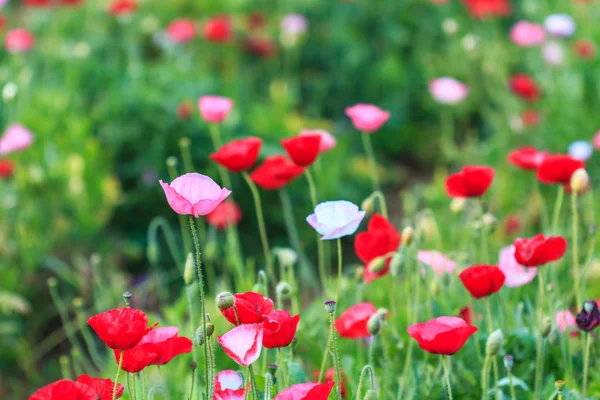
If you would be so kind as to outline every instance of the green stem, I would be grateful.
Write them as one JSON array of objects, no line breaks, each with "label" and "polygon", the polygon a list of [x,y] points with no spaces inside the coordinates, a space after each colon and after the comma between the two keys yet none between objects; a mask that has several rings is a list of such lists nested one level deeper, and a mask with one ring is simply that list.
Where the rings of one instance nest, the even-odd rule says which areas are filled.
[{"label": "green stem", "polygon": [[[544,344],[542,335],[538,332],[536,347],[536,365],[534,393],[535,398],[541,398],[539,392],[541,388],[543,373],[543,358]],[[543,277],[544,273],[540,268],[538,271],[538,291],[539,295],[538,302],[538,331],[543,322],[545,299],[545,286]]]},{"label": "green stem", "polygon": [[510,389],[511,396],[511,400],[516,400],[515,390],[514,387],[513,380],[513,376],[511,372],[508,372],[509,385]]},{"label": "green stem", "polygon": [[369,385],[369,389],[374,389],[375,387],[374,376],[375,374],[372,366],[370,365],[365,365],[362,370],[360,376],[359,383],[357,391],[356,400],[362,400],[362,394],[363,388],[362,390],[365,374],[368,373],[370,374]]},{"label": "green stem", "polygon": [[135,374],[132,374],[128,373],[128,375],[131,375],[132,379],[131,378],[132,384],[133,400],[136,400],[137,396],[136,391],[136,387],[137,387]]},{"label": "green stem", "polygon": [[554,208],[552,222],[552,229],[551,233],[555,235],[557,234],[558,225],[560,213],[562,206],[564,195],[564,187],[563,185],[559,185],[558,190],[558,192]]},{"label": "green stem", "polygon": [[381,191],[377,189],[372,195],[379,200],[380,207],[382,215],[384,218],[388,219],[388,212],[385,197]]},{"label": "green stem", "polygon": [[378,177],[377,166],[375,155],[371,141],[369,133],[361,132],[361,137],[364,149],[368,160],[371,177],[374,192],[375,191],[379,191],[380,189],[379,181]]},{"label": "green stem", "polygon": [[210,379],[209,398],[214,398],[214,383],[216,375],[216,363],[214,350],[213,335],[206,340],[207,344],[208,342],[209,349],[210,371]]},{"label": "green stem", "polygon": [[325,371],[326,363],[328,354],[331,344],[331,336],[329,336],[326,346],[324,351],[318,378],[318,383],[321,383],[323,379]]},{"label": "green stem", "polygon": [[[324,244],[319,235],[320,234],[316,233],[318,260],[319,276],[322,284],[323,292],[325,292],[327,280],[327,276],[325,268]],[[305,175],[308,182],[310,195],[313,209],[317,207],[317,197],[315,181],[312,174],[310,168],[305,168]]]},{"label": "green stem", "polygon": [[579,307],[582,303],[582,296],[580,282],[579,254],[578,253],[578,220],[577,199],[577,195],[574,190],[571,195],[572,221],[572,228],[573,232],[572,237],[572,248],[573,246],[572,254],[574,270],[575,279],[574,280],[574,284],[576,303]]},{"label": "green stem", "polygon": [[586,399],[588,384],[589,363],[591,344],[591,334],[588,332],[586,332],[586,342],[585,347],[584,364],[583,379],[582,400]]},{"label": "green stem", "polygon": [[[493,331],[493,324],[491,306],[491,301],[489,296],[484,299],[486,310],[486,315],[488,332],[490,335]],[[494,356],[491,361],[492,361],[493,370],[494,376],[494,381],[495,395],[497,400],[501,399],[500,398],[500,392],[498,389],[499,371],[496,357]]]},{"label": "green stem", "polygon": [[143,369],[140,373],[141,377],[142,385],[142,399],[145,400],[146,400],[147,393],[146,386],[146,382],[145,373]]},{"label": "green stem", "polygon": [[330,336],[331,340],[332,354],[335,374],[336,400],[342,400],[341,391],[342,380],[341,375],[341,370],[337,345],[336,339],[335,335],[336,335],[334,327],[335,319],[334,313],[330,313]]},{"label": "green stem", "polygon": [[277,354],[281,368],[281,372],[283,379],[284,387],[288,387],[289,386],[288,379],[287,367],[285,362],[283,356],[281,348],[277,348]]},{"label": "green stem", "polygon": [[448,396],[449,400],[453,400],[451,385],[449,372],[446,359],[446,356],[442,355],[441,354],[442,361],[442,365],[444,370],[446,383],[448,392]]},{"label": "green stem", "polygon": [[369,344],[368,361],[369,365],[371,365],[374,367],[375,367],[374,360],[374,354],[375,348],[376,336],[372,336],[371,339],[371,343]]},{"label": "green stem", "polygon": [[255,377],[252,365],[251,363],[248,367],[248,372],[250,379],[252,389],[252,393],[254,398],[254,400],[260,400],[259,394],[258,387],[255,380]]},{"label": "green stem", "polygon": [[158,241],[157,237],[159,229],[162,229],[169,251],[178,268],[182,269],[184,262],[182,256],[178,250],[175,238],[167,219],[161,216],[157,216],[151,220],[148,230],[147,238],[148,246],[153,245],[158,246]]},{"label": "green stem", "polygon": [[112,400],[116,400],[118,380],[122,365],[123,361],[123,359],[124,351],[120,351],[120,353],[118,367],[115,377],[113,390],[112,399]]},{"label": "green stem", "polygon": [[[192,330],[191,334],[193,336],[195,329],[194,323],[197,321],[196,316],[194,311],[193,292],[193,285],[186,285],[186,291],[188,303],[190,319],[191,326]],[[194,362],[198,362],[199,359],[197,351],[197,346],[193,346],[192,356]],[[195,369],[193,373],[194,377],[196,374]]]},{"label": "green stem", "polygon": [[265,387],[264,396],[265,396],[264,400],[271,400],[272,388],[273,380],[272,382],[272,377],[270,373],[266,373],[265,376]]},{"label": "green stem", "polygon": [[486,400],[488,397],[487,395],[489,387],[489,369],[490,357],[486,355],[483,366],[481,376],[482,399],[482,400]]},{"label": "green stem", "polygon": [[251,191],[254,201],[255,207],[255,211],[258,219],[259,231],[261,239],[265,261],[267,267],[267,271],[270,276],[270,280],[274,281],[276,278],[275,272],[273,268],[272,261],[270,255],[270,249],[267,236],[261,202],[259,191],[247,172],[243,171],[242,175],[244,179],[248,185]]},{"label": "green stem", "polygon": [[200,243],[199,242],[195,226],[194,218],[190,215],[188,219],[193,242],[195,247],[196,259],[196,264],[200,296],[201,310],[201,319],[204,341],[204,371],[206,394],[206,398],[210,400],[209,391],[210,384],[209,377],[208,352],[206,328],[206,311],[204,287],[201,259]]},{"label": "green stem", "polygon": [[338,267],[338,273],[336,289],[336,294],[335,299],[336,303],[338,302],[341,284],[342,276],[342,249],[341,238],[337,238],[337,245]]}]

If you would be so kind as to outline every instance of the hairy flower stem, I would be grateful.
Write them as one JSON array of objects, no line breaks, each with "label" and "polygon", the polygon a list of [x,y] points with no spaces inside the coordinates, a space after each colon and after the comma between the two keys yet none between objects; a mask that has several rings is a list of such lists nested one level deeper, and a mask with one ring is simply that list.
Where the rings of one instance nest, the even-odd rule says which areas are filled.
[{"label": "hairy flower stem", "polygon": [[580,274],[579,262],[578,243],[578,221],[577,198],[577,194],[574,190],[571,195],[572,221],[572,231],[573,229],[572,238],[572,253],[574,272],[574,284],[576,303],[579,307],[582,303],[582,296],[580,282],[581,277]]},{"label": "hairy flower stem", "polygon": [[[194,172],[195,169],[192,160],[190,149],[190,140],[187,138],[180,140],[180,151],[183,162],[185,172],[189,173]],[[200,241],[204,243],[206,239],[206,228],[203,220],[198,220],[199,230],[199,235]],[[230,185],[228,184],[225,186],[229,189],[231,189]],[[186,252],[190,251],[192,250],[189,248]]]},{"label": "hairy flower stem", "polygon": [[369,372],[369,389],[374,390],[375,388],[375,383],[374,378],[375,374],[372,366],[370,365],[365,365],[362,370],[360,376],[359,383],[357,391],[356,400],[362,400],[363,383],[365,378],[365,374]]},{"label": "hairy flower stem", "polygon": [[562,206],[564,195],[564,186],[559,184],[558,188],[558,192],[553,212],[552,225],[552,229],[551,233],[554,235],[558,234],[557,233],[558,225],[560,213]]},{"label": "hairy flower stem", "polygon": [[[543,373],[543,360],[544,344],[542,335],[538,332],[536,347],[536,365],[534,393],[535,398],[541,398],[539,392],[541,388]],[[544,307],[545,301],[544,299],[545,291],[543,275],[543,270],[538,270],[538,307],[538,328],[543,323]]]},{"label": "hairy flower stem", "polygon": [[132,384],[133,400],[135,400],[137,399],[136,388],[137,387],[135,374],[132,374],[128,373],[128,383],[129,381],[129,376],[130,374],[132,378],[131,380]]},{"label": "hairy flower stem", "polygon": [[447,364],[446,356],[442,355],[441,356],[442,366],[443,366],[445,377],[447,387],[448,395],[449,400],[453,399],[449,372]]},{"label": "hairy flower stem", "polygon": [[284,387],[288,387],[289,386],[288,381],[287,364],[284,360],[281,348],[277,348],[277,355],[279,359],[279,363],[281,367],[281,374],[283,379]]},{"label": "hairy flower stem", "polygon": [[270,254],[270,250],[264,219],[261,200],[259,192],[256,186],[246,171],[241,174],[250,188],[254,201],[256,214],[258,222],[260,235],[268,274],[271,281],[275,281],[276,277]]},{"label": "hairy flower stem", "polygon": [[[494,380],[495,396],[497,400],[501,400],[501,395],[498,387],[499,375],[498,365],[497,360],[494,355],[491,359],[492,363],[494,376]],[[484,301],[486,309],[488,334],[491,334],[493,331],[493,324],[492,320],[493,316],[491,309],[491,301],[489,295]]]},{"label": "hairy flower stem", "polygon": [[264,400],[271,400],[272,386],[273,383],[271,374],[266,372],[265,377],[265,381],[264,396]]},{"label": "hairy flower stem", "polygon": [[364,149],[368,160],[371,177],[373,187],[373,191],[380,191],[380,186],[378,176],[377,165],[375,155],[371,141],[370,134],[365,132],[361,132],[361,137]]},{"label": "hairy flower stem", "polygon": [[379,190],[376,190],[376,191],[372,193],[373,198],[377,198],[379,202],[381,213],[384,218],[388,219],[388,214],[387,205],[384,194]]},{"label": "hairy flower stem", "polygon": [[341,391],[342,380],[341,375],[341,370],[338,351],[336,338],[335,335],[336,335],[334,327],[335,321],[335,313],[330,313],[330,329],[331,347],[334,366],[335,376],[336,400],[342,400]]},{"label": "hairy flower stem", "polygon": [[325,371],[326,363],[328,357],[327,357],[330,350],[331,342],[331,336],[329,336],[326,346],[324,351],[318,378],[318,383],[321,383],[323,379]]},{"label": "hairy flower stem", "polygon": [[[191,326],[192,330],[191,334],[193,335],[195,331],[194,321],[197,321],[196,316],[194,311],[193,290],[192,285],[186,285],[186,292],[188,303],[188,309],[190,317]],[[197,346],[193,346],[192,357],[193,355],[193,361],[198,362],[199,356],[198,358]],[[196,375],[195,369],[191,375]]]},{"label": "hairy flower stem", "polygon": [[481,374],[482,400],[486,400],[488,397],[487,395],[489,387],[489,365],[491,360],[490,357],[486,355],[483,366]]},{"label": "hairy flower stem", "polygon": [[191,387],[190,389],[189,400],[193,400],[194,398],[193,393],[194,395],[195,379],[196,374],[194,373],[193,372],[192,377]]},{"label": "hairy flower stem", "polygon": [[248,372],[250,380],[253,398],[255,400],[260,400],[259,394],[258,387],[256,383],[255,377],[252,364],[251,363],[248,367]]},{"label": "hairy flower stem", "polygon": [[142,385],[142,400],[146,400],[147,396],[146,383],[145,373],[143,369],[139,374],[141,379]]},{"label": "hairy flower stem", "polygon": [[338,302],[341,285],[342,275],[342,247],[341,240],[339,237],[337,240],[337,245],[338,267],[338,272],[336,290],[335,301]]},{"label": "hairy flower stem", "polygon": [[508,377],[510,390],[511,396],[511,400],[516,400],[515,389],[514,390],[513,376],[511,372],[509,370],[508,373]]},{"label": "hairy flower stem", "polygon": [[204,350],[204,367],[205,389],[206,398],[209,399],[211,398],[209,391],[210,386],[209,371],[209,361],[207,341],[206,320],[206,310],[204,286],[203,274],[202,270],[200,245],[196,230],[194,218],[190,215],[188,220],[196,254],[195,259],[197,272],[201,306],[200,310],[201,316],[201,320],[204,342],[203,346]]},{"label": "hairy flower stem", "polygon": [[120,372],[122,367],[124,351],[122,350],[121,349],[119,357],[118,368],[115,377],[113,391],[112,396],[112,400],[116,400],[117,390],[118,381]]},{"label": "hairy flower stem", "polygon": [[376,338],[378,336],[373,335],[371,338],[371,343],[369,344],[368,359],[368,364],[374,367],[375,366],[374,361],[374,357]]},{"label": "hairy flower stem", "polygon": [[591,335],[589,332],[586,332],[586,340],[584,357],[584,361],[583,382],[582,395],[581,399],[584,400],[586,399],[587,390],[588,386],[589,362],[591,345],[592,344]]},{"label": "hairy flower stem", "polygon": [[[318,260],[318,265],[319,275],[324,294],[326,290],[327,280],[327,276],[325,268],[324,244],[320,237],[319,233],[316,233],[317,246]],[[310,168],[305,168],[305,175],[308,182],[310,195],[313,208],[316,208],[318,202],[317,197],[315,181],[311,172]]]}]

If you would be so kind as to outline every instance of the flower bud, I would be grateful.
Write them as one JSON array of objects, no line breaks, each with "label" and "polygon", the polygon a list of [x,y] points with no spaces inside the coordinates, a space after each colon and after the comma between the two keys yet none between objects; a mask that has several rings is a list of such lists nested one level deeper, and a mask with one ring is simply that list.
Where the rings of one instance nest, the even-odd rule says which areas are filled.
[{"label": "flower bud", "polygon": [[565,382],[561,380],[559,380],[555,382],[555,389],[558,391],[556,392],[562,393],[563,389],[564,391]]},{"label": "flower bud", "polygon": [[[182,148],[187,148],[190,146],[191,142],[189,138],[185,137],[184,137],[179,140],[179,146]],[[183,102],[182,104],[184,104]]]},{"label": "flower bud", "polygon": [[253,285],[252,292],[264,294],[265,292],[265,287],[263,283],[262,282],[258,282]]},{"label": "flower bud", "polygon": [[514,357],[511,355],[505,355],[503,359],[504,365],[508,372],[512,372],[512,371],[514,364]]},{"label": "flower bud", "polygon": [[221,310],[227,310],[233,307],[235,303],[233,294],[229,292],[222,292],[217,295],[216,299],[216,303],[217,307]]},{"label": "flower bud", "polygon": [[212,322],[207,322],[206,325],[206,336],[210,338],[213,334],[215,329],[214,324],[210,323]]},{"label": "flower bud", "polygon": [[276,376],[276,372],[278,367],[277,364],[269,364],[267,367],[270,374],[275,377]]},{"label": "flower bud", "polygon": [[333,300],[329,300],[324,302],[325,310],[330,314],[331,314],[335,313],[336,309],[336,302]]},{"label": "flower bud", "polygon": [[197,366],[198,366],[197,362],[193,361],[192,360],[189,364],[189,365],[192,370],[192,371],[196,370]]},{"label": "flower bud", "polygon": [[375,312],[369,319],[367,323],[367,328],[370,334],[374,336],[378,335],[381,331],[383,327],[383,323],[379,314]]},{"label": "flower bud", "polygon": [[57,286],[57,279],[53,277],[49,277],[47,281],[47,285],[51,288],[53,288]]},{"label": "flower bud", "polygon": [[386,320],[389,314],[389,310],[385,308],[382,307],[382,308],[377,309],[377,313],[380,317],[381,320],[384,321]]},{"label": "flower bud", "polygon": [[585,169],[579,167],[572,175],[570,181],[571,190],[575,193],[579,193],[585,189],[589,182],[589,178],[588,174]]},{"label": "flower bud", "polygon": [[297,253],[293,250],[289,248],[279,248],[274,251],[276,257],[277,257],[279,264],[284,265],[288,265],[290,266],[295,264],[298,258],[298,257]]},{"label": "flower bud", "polygon": [[403,229],[401,236],[401,242],[405,245],[407,246],[411,244],[413,240],[414,236],[414,231],[412,227],[408,226]]},{"label": "flower bud", "polygon": [[376,391],[372,389],[368,390],[364,398],[364,400],[378,400],[378,396]]},{"label": "flower bud", "polygon": [[126,307],[130,307],[130,306],[132,295],[129,291],[125,291],[122,295],[122,298],[124,302]]},{"label": "flower bud", "polygon": [[457,214],[463,211],[466,201],[465,199],[461,198],[456,198],[451,201],[450,205],[450,209],[452,213]]},{"label": "flower bud", "polygon": [[167,156],[166,162],[167,166],[173,168],[177,166],[178,162],[177,158],[173,156],[169,156],[168,158]]},{"label": "flower bud", "polygon": [[399,251],[401,252],[394,253],[394,254],[391,259],[390,264],[390,274],[394,277],[398,277],[402,268],[404,264],[405,259],[405,255],[403,251]]},{"label": "flower bud", "polygon": [[354,270],[354,276],[356,281],[361,282],[364,280],[364,267],[360,266],[356,266],[356,267]]},{"label": "flower bud", "polygon": [[199,346],[203,346],[205,341],[204,338],[204,330],[202,326],[200,326],[200,327],[196,329],[194,336],[194,342]]},{"label": "flower bud", "polygon": [[195,270],[193,254],[190,252],[187,256],[184,269],[184,281],[186,285],[191,285],[194,281],[195,274]]},{"label": "flower bud", "polygon": [[375,273],[379,273],[383,271],[385,269],[386,265],[386,257],[384,256],[380,256],[375,258],[368,264],[367,268],[370,272]]},{"label": "flower bud", "polygon": [[291,291],[291,286],[286,282],[282,281],[277,284],[276,289],[277,294],[283,299],[287,299],[290,297]]},{"label": "flower bud", "polygon": [[149,243],[146,251],[146,255],[148,260],[151,264],[156,264],[158,261],[158,256],[159,258],[158,251],[158,247],[156,243],[152,242],[153,243]]},{"label": "flower bud", "polygon": [[80,297],[75,297],[72,302],[73,306],[75,309],[79,309],[83,308],[84,302],[82,298]]},{"label": "flower bud", "polygon": [[547,317],[542,320],[540,327],[540,333],[543,338],[546,338],[549,334],[551,330],[551,322],[550,318]]},{"label": "flower bud", "polygon": [[502,331],[499,329],[491,333],[488,338],[486,344],[486,356],[491,357],[496,356],[499,351],[503,345],[504,341],[504,337]]},{"label": "flower bud", "polygon": [[371,195],[362,201],[361,205],[361,209],[365,211],[368,214],[372,214],[375,210],[375,200],[373,195]]}]

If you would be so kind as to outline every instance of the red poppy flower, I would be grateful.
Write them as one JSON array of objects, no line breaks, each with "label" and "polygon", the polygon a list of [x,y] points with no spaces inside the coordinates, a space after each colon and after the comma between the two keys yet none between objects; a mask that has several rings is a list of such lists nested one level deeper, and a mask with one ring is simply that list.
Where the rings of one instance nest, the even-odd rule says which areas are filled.
[{"label": "red poppy flower", "polygon": [[304,168],[298,166],[286,158],[282,155],[273,155],[275,156],[266,157],[262,163],[250,174],[252,181],[262,188],[268,190],[275,190],[283,187],[290,183],[304,172]]},{"label": "red poppy flower", "polygon": [[316,159],[320,152],[321,136],[317,134],[309,134],[281,140],[282,145],[292,160],[295,164],[304,167],[310,166]]},{"label": "red poppy flower", "polygon": [[[259,293],[250,292],[239,294],[234,294],[234,307],[229,309],[221,310],[221,312],[226,319],[231,323],[235,325],[244,324],[255,324],[263,321],[265,316],[266,316],[273,310],[273,301]],[[239,320],[236,322],[236,309]]]},{"label": "red poppy flower", "polygon": [[117,350],[127,350],[136,346],[140,340],[158,324],[158,322],[147,328],[148,318],[146,314],[139,310],[131,308],[118,308],[95,315],[89,318],[87,322],[106,345],[112,349]]},{"label": "red poppy flower", "polygon": [[537,170],[537,178],[540,182],[548,184],[560,184],[565,185],[569,183],[572,175],[577,169],[585,168],[585,163],[568,155],[557,154],[546,156]]},{"label": "red poppy flower", "polygon": [[[97,378],[93,378],[86,374],[82,374],[77,378],[77,382],[84,384],[93,388],[96,393],[99,397],[99,400],[111,400],[114,388],[114,382],[110,379]],[[123,394],[124,388],[122,384],[117,384],[116,398],[120,398]]]},{"label": "red poppy flower", "polygon": [[503,286],[505,279],[505,275],[497,266],[487,265],[475,265],[464,270],[458,275],[465,287],[474,298],[479,299],[490,295],[499,291]]},{"label": "red poppy flower", "polygon": [[194,20],[184,19],[176,19],[169,24],[166,30],[167,35],[173,42],[177,43],[181,43],[190,41],[195,38],[196,33],[196,29]]},{"label": "red poppy flower", "polygon": [[461,0],[467,8],[470,15],[474,18],[481,19],[490,16],[506,16],[510,14],[511,10],[511,5],[509,0]]},{"label": "red poppy flower", "polygon": [[182,337],[178,336],[179,330],[177,327],[170,326],[166,327],[157,328],[150,332],[139,341],[138,346],[142,346],[145,344],[153,344],[154,348],[153,351],[157,353],[156,357],[152,360],[151,365],[163,365],[167,363],[177,356],[183,354],[190,353],[192,350],[192,341],[186,337]]},{"label": "red poppy flower", "polygon": [[460,172],[450,175],[445,182],[445,187],[447,195],[452,198],[457,198],[480,197],[485,193],[491,184],[494,178],[495,172],[493,168],[485,166],[465,166]]},{"label": "red poppy flower", "polygon": [[80,4],[84,1],[82,0],[30,0],[23,0],[24,4],[28,6],[39,7],[44,7],[57,4],[60,5],[78,5]]},{"label": "red poppy flower", "polygon": [[224,335],[217,337],[219,343],[222,347],[227,355],[239,365],[244,366],[248,366],[257,360],[260,356],[262,346],[264,330],[263,323],[258,324],[247,324],[236,326]]},{"label": "red poppy flower", "polygon": [[281,310],[272,310],[264,319],[264,327],[263,346],[270,349],[275,348],[287,347],[291,343],[295,336],[298,324],[300,319],[300,314],[292,317],[289,312]]},{"label": "red poppy flower", "polygon": [[233,27],[229,17],[227,16],[217,16],[208,20],[204,23],[203,30],[203,36],[206,40],[211,42],[226,43],[233,39]]},{"label": "red poppy flower", "polygon": [[0,160],[0,178],[4,178],[12,176],[14,172],[14,164],[9,160]]},{"label": "red poppy flower", "polygon": [[515,234],[522,228],[521,219],[518,214],[511,214],[506,217],[504,224],[504,233],[509,236]]},{"label": "red poppy flower", "polygon": [[594,59],[596,51],[594,45],[591,41],[585,40],[578,40],[574,42],[573,48],[576,54],[583,59]]},{"label": "red poppy flower", "polygon": [[556,236],[546,237],[542,234],[539,234],[530,239],[526,238],[518,238],[514,240],[515,252],[515,258],[518,264],[527,267],[537,267],[547,263],[560,259],[566,251],[567,246],[567,242],[562,236]]},{"label": "red poppy flower", "polygon": [[97,400],[98,397],[93,388],[85,384],[65,379],[63,379],[45,386],[41,388],[28,398],[31,400]]},{"label": "red poppy flower", "polygon": [[524,170],[530,171],[535,170],[540,166],[543,160],[548,154],[547,152],[539,151],[535,147],[527,146],[514,150],[508,154],[508,161],[512,164]]},{"label": "red poppy flower", "polygon": [[283,390],[276,396],[274,400],[327,400],[335,383],[332,381],[319,384],[317,383],[304,383],[292,385],[292,386]]},{"label": "red poppy flower", "polygon": [[211,213],[206,216],[206,221],[211,225],[215,227],[220,230],[223,230],[230,226],[234,226],[238,224],[242,217],[242,213],[239,207],[235,201],[230,200],[226,200],[218,205]]},{"label": "red poppy flower", "polygon": [[249,52],[254,54],[262,58],[270,58],[276,55],[277,51],[277,48],[275,44],[271,39],[267,37],[257,36],[252,36],[247,39],[244,44],[244,49]]},{"label": "red poppy flower", "polygon": [[249,30],[259,30],[265,27],[267,23],[267,19],[266,15],[260,12],[256,11],[249,14],[246,19],[246,23]]},{"label": "red poppy flower", "polygon": [[232,389],[216,390],[215,388],[214,396],[214,400],[244,400],[245,398],[245,390],[242,388],[234,390]]},{"label": "red poppy flower", "polygon": [[[326,372],[324,378],[326,382],[334,382],[335,378],[335,369],[333,368],[329,368]],[[345,398],[347,393],[347,389],[344,382],[345,381],[345,377],[342,372],[341,393],[342,397]],[[319,377],[320,371],[316,370],[317,371],[314,371],[313,375],[315,382],[317,381]]]},{"label": "red poppy flower", "polygon": [[383,276],[388,273],[391,257],[386,258],[385,266],[381,271],[377,272],[370,271],[368,266],[375,258],[384,256],[391,252],[395,252],[400,245],[401,239],[399,232],[396,229],[387,219],[378,214],[374,214],[369,222],[367,232],[362,232],[356,235],[354,246],[356,254],[365,265],[364,278],[366,282],[370,282],[375,279]]},{"label": "red poppy flower", "polygon": [[535,110],[528,109],[521,111],[520,117],[523,124],[525,128],[531,128],[535,127],[539,124],[541,119],[540,114],[540,113]]},{"label": "red poppy flower", "polygon": [[238,173],[246,170],[252,167],[258,158],[262,143],[262,139],[255,137],[250,137],[242,139],[234,140],[221,147],[217,152],[213,153],[208,157],[231,172]]},{"label": "red poppy flower", "polygon": [[373,304],[368,302],[364,302],[352,306],[342,313],[339,318],[335,322],[335,328],[341,337],[355,339],[370,337],[371,335],[367,327],[367,323],[370,317],[378,311]]},{"label": "red poppy flower", "polygon": [[459,351],[471,335],[476,332],[479,328],[467,324],[463,318],[442,316],[424,323],[420,323],[409,326],[407,330],[410,336],[414,338],[422,349],[433,354],[452,355]]},{"label": "red poppy flower", "polygon": [[116,17],[121,16],[125,16],[133,14],[137,10],[138,6],[136,2],[132,0],[116,0],[111,3],[108,10],[108,13]]},{"label": "red poppy flower", "polygon": [[181,120],[188,120],[193,115],[194,111],[194,104],[188,101],[182,101],[177,107],[176,113],[178,118]]},{"label": "red poppy flower", "polygon": [[469,326],[473,326],[473,310],[468,306],[467,306],[460,309],[459,314],[458,316],[464,320]]},{"label": "red poppy flower", "polygon": [[529,76],[525,74],[515,74],[510,80],[509,84],[512,91],[520,97],[526,101],[532,103],[538,101],[541,95],[541,92],[538,86],[534,80]]},{"label": "red poppy flower", "polygon": [[[137,345],[131,349],[123,351],[122,369],[130,373],[136,373],[151,365],[158,355],[157,347],[151,343],[147,343],[145,344]],[[118,364],[122,350],[113,350],[116,363]]]}]

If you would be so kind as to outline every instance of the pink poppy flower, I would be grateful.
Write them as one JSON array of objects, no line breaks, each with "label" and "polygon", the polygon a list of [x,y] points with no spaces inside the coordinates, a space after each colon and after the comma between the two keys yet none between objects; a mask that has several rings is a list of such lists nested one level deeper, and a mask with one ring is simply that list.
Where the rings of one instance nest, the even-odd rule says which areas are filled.
[{"label": "pink poppy flower", "polygon": [[166,30],[168,38],[173,42],[178,43],[182,43],[190,41],[195,38],[196,32],[196,28],[194,20],[184,19],[176,19],[169,24]]},{"label": "pink poppy flower", "polygon": [[221,390],[219,391],[215,390],[214,395],[214,400],[245,400],[245,389],[241,388],[236,390],[229,389]]},{"label": "pink poppy flower", "polygon": [[515,248],[514,244],[509,246],[505,247],[500,251],[499,258],[499,268],[506,275],[505,286],[513,288],[519,287],[529,283],[537,276],[537,268],[526,268],[518,263],[515,258]]},{"label": "pink poppy flower", "polygon": [[244,382],[238,373],[232,370],[225,370],[219,372],[215,378],[215,385],[214,400],[244,400],[245,391],[243,387]]},{"label": "pink poppy flower", "polygon": [[592,140],[592,144],[593,146],[596,150],[600,150],[600,130],[593,136]]},{"label": "pink poppy flower", "polygon": [[570,310],[565,310],[561,311],[557,311],[555,314],[555,319],[557,328],[560,332],[564,332],[568,329],[577,327],[576,321],[575,317]]},{"label": "pink poppy flower", "polygon": [[189,173],[176,178],[170,185],[160,180],[159,182],[163,189],[170,207],[177,213],[183,215],[192,215],[197,218],[201,215],[206,215],[213,211],[221,202],[231,194],[230,190],[221,187],[213,181],[210,177],[196,173]]},{"label": "pink poppy flower", "polygon": [[298,134],[301,136],[309,136],[317,134],[321,137],[320,147],[319,148],[319,152],[322,153],[326,152],[332,149],[336,146],[337,142],[334,136],[328,132],[324,130],[303,130]]},{"label": "pink poppy flower", "polygon": [[347,108],[345,110],[346,115],[351,119],[354,126],[357,130],[369,133],[372,133],[378,130],[390,117],[390,112],[381,109],[375,105],[367,104],[358,104]]},{"label": "pink poppy flower", "polygon": [[26,52],[32,48],[35,44],[35,37],[28,30],[21,28],[16,28],[18,29],[13,29],[7,32],[4,39],[4,45],[6,50],[11,53],[22,53]]},{"label": "pink poppy flower", "polygon": [[220,123],[228,116],[233,107],[233,101],[227,97],[207,95],[208,96],[200,96],[198,103],[200,112],[202,119],[209,123]]},{"label": "pink poppy flower", "polygon": [[448,258],[443,254],[437,251],[425,251],[421,250],[423,251],[418,251],[418,260],[424,264],[430,267],[438,276],[442,276],[446,273],[451,274],[457,267],[457,263],[454,261]]},{"label": "pink poppy flower", "polygon": [[469,89],[467,85],[453,78],[447,77],[442,77],[431,80],[429,84],[429,90],[433,98],[438,102],[444,104],[457,104],[466,98],[469,93]]},{"label": "pink poppy flower", "polygon": [[536,46],[542,44],[545,38],[545,33],[544,29],[541,25],[533,23],[526,21],[520,21],[513,26],[510,32],[510,38],[512,42],[521,47],[529,47]]},{"label": "pink poppy flower", "polygon": [[22,125],[18,124],[13,124],[6,129],[0,140],[0,155],[6,155],[13,152],[22,151],[28,148],[33,143],[34,137],[30,131]]},{"label": "pink poppy flower", "polygon": [[335,383],[332,381],[320,384],[316,383],[305,383],[293,385],[290,387],[282,391],[276,396],[274,400],[327,400]]},{"label": "pink poppy flower", "polygon": [[217,337],[219,343],[223,348],[227,355],[238,364],[242,366],[248,366],[254,362],[259,358],[262,349],[263,331],[263,323],[257,324],[245,324],[237,326],[232,329],[224,335]]}]

